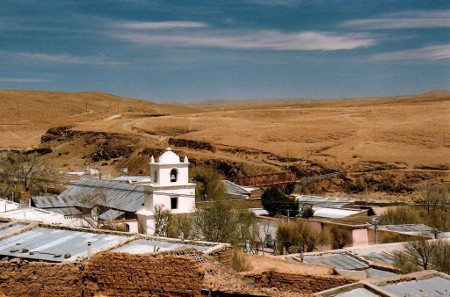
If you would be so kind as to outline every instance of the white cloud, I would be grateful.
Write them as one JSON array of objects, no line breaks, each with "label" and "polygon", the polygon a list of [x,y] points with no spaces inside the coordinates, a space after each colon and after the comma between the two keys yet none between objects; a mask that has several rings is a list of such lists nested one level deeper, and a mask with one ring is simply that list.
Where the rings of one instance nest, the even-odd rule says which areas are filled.
[{"label": "white cloud", "polygon": [[181,21],[168,21],[164,22],[117,22],[112,26],[119,28],[125,29],[142,30],[150,30],[171,29],[197,28],[204,28],[208,26],[206,23],[199,22]]},{"label": "white cloud", "polygon": [[351,20],[343,23],[341,27],[349,27],[373,30],[378,29],[400,29],[423,28],[446,28],[450,27],[450,10],[446,10],[442,11],[407,11],[399,13],[387,14],[375,18]]},{"label": "white cloud", "polygon": [[4,77],[0,77],[0,82],[4,82],[21,83],[37,83],[44,82],[48,82],[51,81],[47,79],[35,78],[16,78]]},{"label": "white cloud", "polygon": [[446,44],[448,45],[429,46],[421,48],[416,49],[384,53],[375,55],[371,57],[371,60],[379,61],[396,60],[433,60],[450,59],[450,44]]},{"label": "white cloud", "polygon": [[84,64],[105,65],[114,66],[124,64],[121,62],[113,61],[101,56],[74,56],[66,54],[55,54],[33,53],[17,53],[16,55],[22,58],[52,63],[71,64]]},{"label": "white cloud", "polygon": [[133,43],[143,45],[172,46],[187,47],[208,47],[232,49],[255,49],[285,51],[304,51],[321,50],[325,51],[340,50],[349,50],[362,47],[368,47],[375,44],[375,40],[364,34],[338,34],[309,31],[293,33],[285,33],[270,30],[272,31],[258,31],[246,34],[225,32],[221,31],[199,33],[195,34],[172,34],[168,35],[154,34],[116,34],[115,37]]}]

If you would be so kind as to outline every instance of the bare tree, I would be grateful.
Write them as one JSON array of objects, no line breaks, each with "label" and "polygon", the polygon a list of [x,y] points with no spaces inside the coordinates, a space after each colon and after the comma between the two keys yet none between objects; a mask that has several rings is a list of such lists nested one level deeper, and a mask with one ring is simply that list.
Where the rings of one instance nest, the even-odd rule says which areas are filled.
[{"label": "bare tree", "polygon": [[340,249],[352,243],[353,241],[352,237],[348,231],[337,226],[331,228],[330,232],[332,248],[335,249]]},{"label": "bare tree", "polygon": [[435,247],[432,254],[430,261],[431,266],[435,269],[442,272],[449,274],[450,274],[450,242],[441,240],[439,240],[432,243]]},{"label": "bare tree", "polygon": [[34,195],[41,194],[45,192],[48,181],[55,178],[56,173],[50,164],[44,164],[40,162],[37,154],[29,154],[17,152],[10,152],[3,154],[0,158],[0,195],[7,197],[18,197],[18,193],[21,191],[29,191]]},{"label": "bare tree", "polygon": [[449,201],[449,193],[446,185],[442,184],[428,184],[425,189],[422,196],[428,212],[433,211],[437,209],[444,210],[446,205]]},{"label": "bare tree", "polygon": [[405,244],[405,253],[411,256],[411,258],[417,265],[422,267],[424,270],[428,270],[428,265],[433,253],[434,249],[436,248],[435,245],[424,237],[422,237],[417,240],[412,241]]}]

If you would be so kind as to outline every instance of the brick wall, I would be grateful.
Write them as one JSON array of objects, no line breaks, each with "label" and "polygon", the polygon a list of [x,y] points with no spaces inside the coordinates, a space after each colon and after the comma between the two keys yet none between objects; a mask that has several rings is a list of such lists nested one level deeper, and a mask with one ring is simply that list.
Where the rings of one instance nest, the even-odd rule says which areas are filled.
[{"label": "brick wall", "polygon": [[91,261],[86,264],[84,271],[85,296],[92,296],[95,294],[110,296],[200,296],[201,287],[204,276],[198,263],[191,258],[185,256],[181,257],[172,255],[132,255],[124,253],[105,253],[95,256]]},{"label": "brick wall", "polygon": [[82,296],[82,273],[76,266],[71,263],[56,264],[33,262],[27,262],[15,263],[4,261],[0,261],[0,296],[4,295],[13,297],[18,296],[42,297],[47,296],[66,296],[75,297]]},{"label": "brick wall", "polygon": [[267,271],[261,274],[247,274],[246,276],[251,279],[257,284],[266,287],[274,287],[282,290],[286,290],[306,294],[311,294],[335,287],[353,283],[358,281],[358,279],[348,278],[339,276],[319,275],[305,275],[284,273],[273,271]]}]

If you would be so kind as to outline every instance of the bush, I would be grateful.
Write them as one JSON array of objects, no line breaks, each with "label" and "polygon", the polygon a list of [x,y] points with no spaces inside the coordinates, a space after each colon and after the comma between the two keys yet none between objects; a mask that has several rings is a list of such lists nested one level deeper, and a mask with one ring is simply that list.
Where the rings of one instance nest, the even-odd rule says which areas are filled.
[{"label": "bush", "polygon": [[251,266],[246,259],[245,256],[242,251],[236,248],[233,251],[232,257],[231,262],[232,260],[232,269],[237,272],[241,272],[250,270],[251,268]]},{"label": "bush", "polygon": [[314,209],[313,211],[312,207],[305,207],[302,212],[301,217],[305,219],[307,219],[311,217],[313,217],[314,213]]}]

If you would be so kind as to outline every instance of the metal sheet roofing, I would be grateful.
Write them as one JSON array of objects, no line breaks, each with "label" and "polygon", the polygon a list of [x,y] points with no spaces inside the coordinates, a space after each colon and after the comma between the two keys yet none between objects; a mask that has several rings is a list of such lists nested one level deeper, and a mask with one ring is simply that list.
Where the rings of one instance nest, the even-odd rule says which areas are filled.
[{"label": "metal sheet roofing", "polygon": [[353,215],[357,215],[357,214],[365,212],[366,211],[356,210],[341,209],[335,208],[331,208],[313,207],[314,211],[314,217],[318,217],[334,219],[342,218],[347,217]]},{"label": "metal sheet roofing", "polygon": [[335,297],[377,297],[382,296],[377,294],[376,294],[364,288],[357,288],[355,289],[335,295]]},{"label": "metal sheet roofing", "polygon": [[346,254],[324,254],[317,256],[304,256],[304,262],[318,264],[329,265],[339,269],[350,270],[361,270],[369,268],[369,265],[362,261],[350,255]]},{"label": "metal sheet roofing", "polygon": [[430,297],[435,296],[450,296],[450,280],[442,277],[433,277],[427,279],[407,281],[400,282],[384,286],[380,286],[381,288],[394,294],[400,296],[406,296],[407,293],[409,293],[411,297],[419,297],[426,296]]},{"label": "metal sheet roofing", "polygon": [[67,216],[74,215],[78,215],[83,213],[75,207],[58,207],[56,208],[45,208],[45,210],[46,210],[57,213]]},{"label": "metal sheet roofing", "polygon": [[133,254],[145,253],[149,253],[161,251],[166,250],[173,250],[183,248],[190,248],[195,249],[199,251],[206,251],[211,246],[206,246],[192,245],[180,243],[167,242],[155,241],[151,240],[139,239],[140,240],[135,240],[128,243],[112,251],[119,252],[125,252]]},{"label": "metal sheet roofing", "polygon": [[80,201],[80,197],[94,197],[96,204],[119,210],[130,212],[137,212],[144,204],[144,187],[117,182],[100,180],[96,179],[82,178],[69,187],[62,193],[58,196],[63,200],[71,202],[59,206],[90,206]]},{"label": "metal sheet roofing", "polygon": [[222,183],[224,187],[226,193],[236,195],[240,195],[249,196],[251,192],[251,191],[238,185],[231,182],[227,180],[222,180]]},{"label": "metal sheet roofing", "polygon": [[111,247],[129,238],[124,235],[101,234],[81,231],[56,229],[42,227],[38,227],[0,241],[0,255],[55,262],[70,261],[76,261],[77,258],[87,256],[87,242],[91,241],[91,248],[93,254],[103,249]]},{"label": "metal sheet roofing", "polygon": [[26,226],[27,225],[21,224],[14,224],[6,227],[2,227],[7,224],[5,223],[1,225],[0,226],[0,236],[2,236],[10,233],[20,229]]},{"label": "metal sheet roofing", "polygon": [[134,183],[151,182],[151,180],[149,176],[119,176],[121,177],[117,177],[110,180],[113,181],[118,181],[123,182]]},{"label": "metal sheet roofing", "polygon": [[434,237],[434,235],[435,229],[427,226],[425,225],[388,225],[384,226],[381,226],[378,228],[406,234],[425,234],[430,237]]},{"label": "metal sheet roofing", "polygon": [[111,209],[109,209],[100,215],[99,218],[106,221],[111,220],[113,220],[119,217],[124,214],[126,213],[122,211],[118,211]]},{"label": "metal sheet roofing", "polygon": [[353,203],[354,201],[353,200],[349,200],[345,198],[338,198],[322,197],[316,196],[302,195],[298,195],[300,196],[296,196],[296,200],[301,204],[310,204],[325,207],[341,207],[347,204]]},{"label": "metal sheet roofing", "polygon": [[47,208],[66,207],[73,207],[76,205],[76,201],[72,199],[67,199],[66,197],[62,196],[35,196],[37,197],[32,197],[32,199],[36,207],[41,208]]},{"label": "metal sheet roofing", "polygon": [[385,264],[389,265],[393,265],[394,261],[394,257],[392,253],[384,251],[380,251],[382,252],[369,252],[371,253],[365,255],[361,255],[362,257],[375,263]]},{"label": "metal sheet roofing", "polygon": [[372,268],[370,268],[364,271],[366,272],[368,278],[374,279],[388,277],[395,275],[397,275],[396,273],[378,269]]}]

